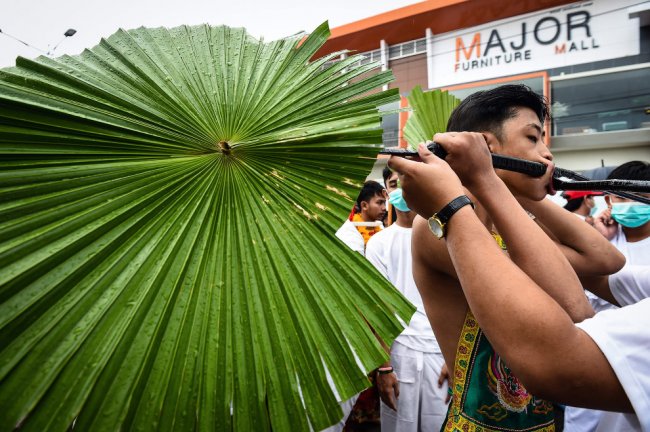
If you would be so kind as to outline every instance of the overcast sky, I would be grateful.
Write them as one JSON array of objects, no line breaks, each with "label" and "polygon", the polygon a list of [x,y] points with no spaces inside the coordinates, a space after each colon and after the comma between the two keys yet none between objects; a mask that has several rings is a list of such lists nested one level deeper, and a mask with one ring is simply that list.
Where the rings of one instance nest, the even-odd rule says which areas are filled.
[{"label": "overcast sky", "polygon": [[[330,27],[335,27],[374,15],[418,2],[414,0],[379,1],[375,0],[325,0],[321,1],[273,0],[100,0],[1,0],[0,27],[4,35],[0,34],[0,67],[14,66],[16,56],[36,57],[42,53],[7,36],[11,35],[45,52],[61,42],[54,55],[77,54],[85,48],[95,46],[101,38],[111,35],[119,28],[129,29],[142,26],[151,27],[163,26],[171,27],[183,24],[197,24],[226,25],[234,27],[246,27],[253,36],[272,40],[304,31],[309,32],[325,20],[329,20]],[[69,28],[77,29],[77,34],[62,41],[63,33]]]}]

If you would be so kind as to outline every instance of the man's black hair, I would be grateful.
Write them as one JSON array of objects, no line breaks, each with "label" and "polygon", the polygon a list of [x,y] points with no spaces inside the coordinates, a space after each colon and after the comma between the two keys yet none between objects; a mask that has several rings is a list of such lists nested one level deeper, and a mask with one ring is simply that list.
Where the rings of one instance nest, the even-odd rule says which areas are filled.
[{"label": "man's black hair", "polygon": [[582,204],[585,198],[586,197],[582,197],[578,198],[572,199],[567,199],[567,203],[565,204],[563,208],[571,212],[573,212],[579,208]]},{"label": "man's black hair", "polygon": [[648,162],[640,161],[631,161],[621,165],[616,168],[608,175],[608,179],[640,180],[646,181],[650,180],[650,165]]},{"label": "man's black hair", "polygon": [[370,180],[365,182],[358,196],[356,203],[358,209],[361,210],[361,202],[368,201],[377,195],[383,196],[384,187],[379,183],[375,181]]},{"label": "man's black hair", "polygon": [[387,185],[388,180],[391,176],[393,173],[393,171],[387,166],[383,168],[382,174],[385,188],[386,187],[388,187],[388,183]]},{"label": "man's black hair", "polygon": [[516,116],[517,109],[522,107],[529,108],[536,114],[542,125],[549,116],[548,106],[545,98],[532,90],[527,86],[519,84],[515,85],[505,85],[489,90],[475,92],[463,100],[453,111],[448,121],[447,132],[491,132],[500,140],[502,140],[502,126],[505,121]]}]

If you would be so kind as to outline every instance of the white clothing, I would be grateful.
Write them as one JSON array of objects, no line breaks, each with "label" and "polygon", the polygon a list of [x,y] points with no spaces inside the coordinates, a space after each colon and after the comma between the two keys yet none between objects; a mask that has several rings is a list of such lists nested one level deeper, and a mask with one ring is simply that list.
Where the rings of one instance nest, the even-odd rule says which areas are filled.
[{"label": "white clothing", "polygon": [[[372,226],[379,226],[383,228],[383,224],[379,221],[373,222],[353,222],[347,219],[344,223],[334,235],[342,241],[351,249],[365,256],[365,243],[362,235],[356,227],[357,225]],[[323,432],[341,432],[348,417],[353,408],[360,393],[345,401],[341,401],[340,405],[343,411],[343,416],[339,422],[322,431]],[[326,373],[329,377],[329,372]]]},{"label": "white clothing", "polygon": [[[626,265],[618,272],[609,276],[609,284],[611,293],[621,306],[631,305],[650,296],[650,238],[637,242],[629,243],[626,238],[621,226],[619,225],[617,233],[611,241],[614,246],[626,257]],[[617,432],[631,430],[625,426],[624,415],[608,413],[602,411],[571,407],[567,407],[565,411],[565,432],[592,432],[598,430]],[[603,310],[619,308],[587,291],[585,291],[593,308],[599,315]],[[613,417],[622,417],[618,421],[612,423]],[[620,429],[615,425],[620,423]]]},{"label": "white clothing", "polygon": [[357,400],[360,393],[345,401],[339,403],[343,411],[343,417],[335,424],[327,428],[322,430],[321,432],[341,432],[344,427],[348,417]]},{"label": "white clothing", "polygon": [[446,417],[447,411],[447,405],[445,401],[448,386],[446,382],[440,388],[437,381],[444,363],[443,354],[421,352],[407,347],[395,341],[391,348],[391,362],[399,382],[399,397],[397,401],[398,408],[395,412],[381,401],[381,431],[413,432],[426,431],[439,431]]},{"label": "white clothing", "polygon": [[618,302],[622,306],[634,304],[646,298],[650,297],[650,265],[642,265],[626,264],[620,271],[610,276],[609,281],[610,290],[613,296]]},{"label": "white clothing", "polygon": [[402,432],[433,431],[440,430],[447,414],[447,382],[439,389],[437,381],[444,363],[440,349],[425,312],[422,299],[413,279],[411,248],[412,229],[399,226],[395,223],[387,228],[377,233],[368,241],[366,249],[366,258],[417,308],[408,326],[395,340],[391,348],[391,364],[395,371],[399,384],[398,412],[395,412],[381,401],[381,431]]},{"label": "white clothing", "polygon": [[626,265],[650,265],[650,237],[637,242],[628,242],[620,224],[616,235],[612,238],[611,243],[626,257]]},{"label": "white clothing", "polygon": [[617,233],[611,241],[614,246],[625,256],[626,262],[623,268],[618,272],[609,277],[609,284],[611,293],[621,306],[632,304],[650,296],[650,237],[637,242],[628,242],[620,224]]},{"label": "white clothing", "polygon": [[[585,294],[592,307],[596,313],[602,312],[602,311],[610,309],[616,309],[617,306],[603,299],[589,291],[585,288]],[[584,430],[589,430],[588,428]]]},{"label": "white clothing", "polygon": [[341,240],[351,249],[364,255],[365,251],[365,247],[364,240],[362,234],[358,231],[356,227],[350,220],[346,220],[343,225],[339,228],[335,234],[337,238]]},{"label": "white clothing", "polygon": [[383,224],[381,221],[365,222],[353,222],[347,219],[342,226],[335,232],[336,237],[343,241],[348,247],[355,251],[365,255],[365,244],[363,236],[356,227],[359,226],[378,226],[383,230]]},{"label": "white clothing", "polygon": [[394,340],[420,352],[433,352],[440,353],[440,349],[424,309],[423,302],[413,278],[412,271],[411,243],[412,229],[399,226],[395,223],[371,237],[366,247],[366,257],[383,276],[387,279],[417,308],[407,328]]},{"label": "white clothing", "polygon": [[568,406],[565,408],[564,425],[564,432],[592,432],[596,430],[601,419],[603,412],[596,410],[579,408]]},{"label": "white clothing", "polygon": [[635,414],[626,414],[607,412],[602,412],[597,431],[637,431],[650,432],[650,298],[631,305],[613,310],[604,311],[576,325],[588,334],[598,346],[609,362],[628,397],[633,407]]}]

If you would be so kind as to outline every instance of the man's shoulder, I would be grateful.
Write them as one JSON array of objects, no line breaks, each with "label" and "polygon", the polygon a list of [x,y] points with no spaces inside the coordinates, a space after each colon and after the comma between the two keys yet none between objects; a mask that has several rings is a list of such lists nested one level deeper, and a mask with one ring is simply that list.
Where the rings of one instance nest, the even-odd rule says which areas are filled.
[{"label": "man's shoulder", "polygon": [[356,228],[353,223],[348,220],[346,220],[340,228],[336,231],[335,236],[346,244],[350,248],[363,254],[364,244],[363,236],[359,232]]},{"label": "man's shoulder", "polygon": [[350,220],[345,220],[343,224],[341,225],[337,231],[337,233],[343,231],[349,230],[350,228],[354,228],[354,226]]}]

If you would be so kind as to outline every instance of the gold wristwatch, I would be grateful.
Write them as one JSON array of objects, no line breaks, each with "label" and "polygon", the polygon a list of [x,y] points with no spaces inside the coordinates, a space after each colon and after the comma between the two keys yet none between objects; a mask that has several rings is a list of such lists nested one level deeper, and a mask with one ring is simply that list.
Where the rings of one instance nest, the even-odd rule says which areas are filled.
[{"label": "gold wristwatch", "polygon": [[428,224],[431,231],[439,240],[446,236],[446,226],[451,217],[459,210],[466,205],[471,205],[473,209],[475,207],[467,195],[462,195],[451,201],[438,212],[433,214],[428,220]]}]

